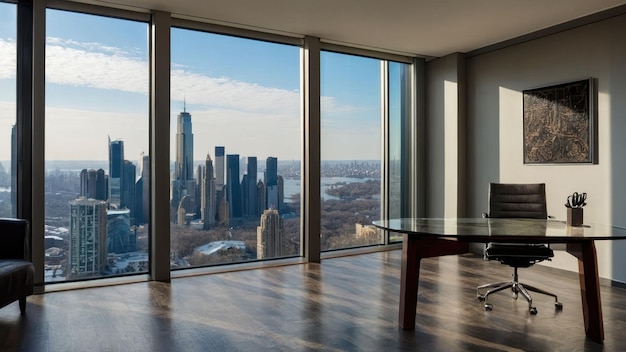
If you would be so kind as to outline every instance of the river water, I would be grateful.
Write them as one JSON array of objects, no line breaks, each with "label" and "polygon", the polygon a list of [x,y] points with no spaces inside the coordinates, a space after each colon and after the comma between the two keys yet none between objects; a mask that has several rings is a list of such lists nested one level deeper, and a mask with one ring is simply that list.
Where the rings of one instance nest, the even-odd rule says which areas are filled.
[{"label": "river water", "polygon": [[[374,180],[371,178],[362,178],[340,177],[322,177],[320,181],[321,193],[321,198],[324,200],[338,199],[340,198],[326,194],[326,190],[332,186],[338,183],[360,183],[365,182],[369,180]],[[301,179],[284,179],[284,197],[285,201],[289,201],[292,195],[299,193],[301,193]]]}]

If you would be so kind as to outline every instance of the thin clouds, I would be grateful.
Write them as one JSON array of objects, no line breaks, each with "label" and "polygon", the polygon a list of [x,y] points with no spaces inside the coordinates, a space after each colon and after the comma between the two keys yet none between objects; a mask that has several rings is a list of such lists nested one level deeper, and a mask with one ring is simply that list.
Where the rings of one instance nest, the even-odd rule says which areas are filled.
[{"label": "thin clouds", "polygon": [[[149,84],[148,60],[140,55],[138,49],[127,50],[94,42],[81,42],[48,36],[46,50],[46,79],[48,83],[116,90],[135,93],[148,94]],[[186,99],[188,103],[200,105],[210,108],[229,109],[252,112],[287,114],[300,114],[300,92],[266,87],[257,84],[234,80],[227,77],[212,77],[191,72],[183,65],[172,63],[171,78],[171,92],[173,101]],[[13,40],[0,38],[0,78],[15,78],[16,54],[16,46]],[[339,104],[333,97],[321,97],[321,105],[324,113],[342,113],[358,111],[356,107]]]},{"label": "thin clouds", "polygon": [[[63,85],[82,86],[104,89],[110,89],[136,93],[148,94],[148,63],[144,60],[123,55],[123,50],[113,50],[109,47],[99,46],[95,43],[79,43],[72,41],[63,41],[57,38],[48,38],[48,44],[46,48],[46,78],[49,83],[54,83]],[[86,51],[85,46],[91,49]]]},{"label": "thin clouds", "polygon": [[265,113],[269,112],[282,113],[299,113],[300,94],[289,90],[270,88],[247,82],[238,81],[224,77],[218,78],[210,77],[179,69],[174,69],[171,74],[172,94],[172,100],[181,100],[186,99],[188,102],[215,108],[226,108],[240,111],[259,112]]},{"label": "thin clouds", "polygon": [[6,79],[15,78],[16,57],[16,44],[14,40],[8,39],[0,38],[0,79]]},{"label": "thin clouds", "polygon": [[[184,64],[172,63],[171,76],[171,101],[186,100],[187,104],[194,105],[194,130],[203,135],[206,145],[197,144],[196,152],[204,153],[214,145],[228,145],[229,149],[243,154],[251,150],[260,155],[271,155],[280,150],[284,157],[298,159],[300,154],[301,128],[301,94],[297,91],[267,87],[257,84],[235,80],[228,77],[212,77],[192,72]],[[46,83],[93,88],[149,95],[149,68],[147,59],[136,48],[124,49],[93,42],[84,42],[48,37],[46,49]],[[106,143],[105,134],[124,139],[128,150],[146,151],[145,142],[130,148],[136,137],[127,133],[145,129],[143,136],[148,136],[146,116],[84,111],[54,107],[53,101],[47,108],[46,145],[46,157],[54,159],[83,159],[106,158],[106,148],[95,148],[99,154],[93,155],[93,148],[84,148],[84,153],[72,152],[72,157],[62,150],[68,126],[73,126],[72,122],[63,123],[62,119],[79,116],[92,124],[92,132],[87,133],[82,129],[71,134],[80,145],[91,145],[95,136],[98,145]],[[369,109],[340,104],[334,97],[321,97],[322,112],[332,120],[341,117],[349,119],[338,125],[324,123],[327,134],[336,128],[343,130],[346,122]],[[16,57],[15,41],[0,37],[0,79],[15,77]],[[133,128],[128,128],[129,120],[136,120],[139,124]],[[231,137],[224,132],[233,130],[233,126],[238,126]],[[369,149],[364,142],[363,150]],[[171,132],[175,136],[175,126]],[[54,149],[56,144],[62,149]],[[114,126],[127,126],[120,129]],[[117,118],[121,123],[114,123]]]}]

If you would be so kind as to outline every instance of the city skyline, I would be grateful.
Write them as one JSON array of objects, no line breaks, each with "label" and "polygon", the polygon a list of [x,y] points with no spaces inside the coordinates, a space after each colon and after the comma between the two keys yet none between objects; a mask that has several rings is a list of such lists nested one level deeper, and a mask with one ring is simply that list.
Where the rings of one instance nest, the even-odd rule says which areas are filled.
[{"label": "city skyline", "polygon": [[[194,155],[204,155],[214,145],[228,145],[239,155],[275,156],[283,160],[301,160],[301,142],[300,81],[300,47],[172,28],[172,43],[170,133],[170,154],[175,156],[175,116],[185,108],[194,114],[194,129],[202,132],[203,138],[194,144]],[[47,9],[46,84],[46,160],[107,160],[106,152],[100,148],[107,136],[125,142],[127,158],[133,160],[148,152],[148,83],[147,24]],[[350,77],[354,83],[347,86],[331,74],[326,75],[323,83],[322,110],[325,117],[322,127],[325,135],[323,150],[334,152],[338,159],[378,159],[378,151],[368,141],[378,137],[380,120],[379,97],[377,89],[366,91],[364,87],[378,87],[378,61],[373,59],[352,60],[350,56],[333,58],[323,61],[323,70],[335,71],[344,59],[350,62]],[[9,131],[15,120],[15,39],[11,11],[1,11],[4,25],[0,26],[0,131]],[[5,139],[0,137],[0,160],[9,160]],[[69,132],[73,141],[84,148],[63,148]],[[0,4],[3,8],[12,9],[9,4]],[[263,131],[264,137],[257,139],[259,131]],[[351,127],[357,125],[362,126],[354,132]],[[363,75],[363,70],[375,73]],[[197,53],[188,56],[190,49]],[[269,124],[281,128],[267,128]]]}]

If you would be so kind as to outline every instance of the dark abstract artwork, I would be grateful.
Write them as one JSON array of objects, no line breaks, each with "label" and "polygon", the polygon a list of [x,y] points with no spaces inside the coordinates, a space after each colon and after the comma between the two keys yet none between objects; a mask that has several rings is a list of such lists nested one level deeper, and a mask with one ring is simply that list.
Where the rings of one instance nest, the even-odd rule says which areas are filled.
[{"label": "dark abstract artwork", "polygon": [[594,121],[591,96],[593,79],[579,81],[541,88],[523,91],[524,164],[585,163],[593,163],[593,131]]}]

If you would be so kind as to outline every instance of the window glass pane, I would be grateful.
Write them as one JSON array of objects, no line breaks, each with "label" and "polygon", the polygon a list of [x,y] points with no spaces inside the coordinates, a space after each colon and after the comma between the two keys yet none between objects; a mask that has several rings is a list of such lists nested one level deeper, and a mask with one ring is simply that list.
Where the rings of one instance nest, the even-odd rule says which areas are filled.
[{"label": "window glass pane", "polygon": [[16,213],[16,164],[17,160],[16,119],[16,68],[16,4],[0,3],[0,154],[0,217],[14,217]]},{"label": "window glass pane", "polygon": [[293,46],[183,29],[173,28],[172,32],[171,109],[171,220],[171,267],[175,269],[195,266],[295,256],[300,254],[300,170],[301,144],[300,77],[300,48]]},{"label": "window glass pane", "polygon": [[83,279],[148,271],[148,198],[149,84],[147,23],[55,10],[46,10],[46,60],[45,203],[45,278],[46,282]]},{"label": "window glass pane", "polygon": [[[403,209],[407,209],[408,205],[408,200],[406,196],[406,191],[403,192],[403,187],[406,187],[406,182],[403,182],[403,177],[407,177],[407,173],[403,171],[408,161],[405,155],[407,144],[406,134],[408,130],[407,124],[410,117],[410,65],[396,62],[389,62],[389,69],[389,136],[388,140],[389,150],[388,160],[389,164],[389,196],[388,203],[389,211],[388,218],[396,218],[408,216],[410,215],[403,213]],[[389,242],[395,242],[402,241],[402,234],[394,233],[390,233]]]},{"label": "window glass pane", "polygon": [[321,58],[321,211],[321,248],[325,250],[345,248],[382,243],[381,233],[371,225],[371,221],[381,217],[381,81],[380,76],[381,64],[380,60],[322,51]]}]

